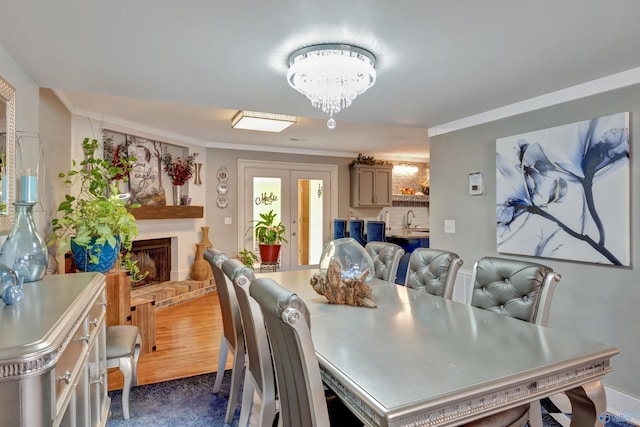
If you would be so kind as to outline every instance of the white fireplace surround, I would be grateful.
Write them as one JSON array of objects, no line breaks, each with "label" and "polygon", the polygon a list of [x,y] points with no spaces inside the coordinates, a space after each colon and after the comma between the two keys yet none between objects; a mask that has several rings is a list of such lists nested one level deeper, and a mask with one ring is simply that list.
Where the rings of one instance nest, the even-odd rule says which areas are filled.
[{"label": "white fireplace surround", "polygon": [[[177,281],[189,279],[190,268],[195,258],[196,244],[202,240],[201,227],[207,225],[204,218],[195,219],[177,219],[137,220],[139,235],[135,240],[141,240],[171,237],[171,281]],[[82,141],[83,137],[93,136],[102,128],[164,142],[188,148],[189,153],[199,152],[202,157],[206,159],[204,147],[193,145],[167,137],[160,137],[156,134],[139,129],[131,128],[108,117],[103,117],[95,119],[84,116],[72,114],[72,141]],[[207,184],[205,179],[201,185],[195,185],[192,179],[189,183],[188,192],[193,205],[204,206]],[[72,144],[72,159],[83,159],[83,154],[81,144]],[[209,236],[212,241],[213,231],[212,229]],[[171,198],[171,191],[169,187],[168,193]],[[205,176],[206,170],[201,172]]]}]

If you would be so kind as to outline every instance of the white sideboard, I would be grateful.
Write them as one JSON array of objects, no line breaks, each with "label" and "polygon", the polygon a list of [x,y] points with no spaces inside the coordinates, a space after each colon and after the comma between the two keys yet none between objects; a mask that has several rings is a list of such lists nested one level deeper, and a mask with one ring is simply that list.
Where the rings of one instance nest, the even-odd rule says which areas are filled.
[{"label": "white sideboard", "polygon": [[0,302],[0,425],[32,427],[49,426],[79,427],[92,426],[105,426],[111,400],[107,397],[105,312],[105,277],[100,273],[77,273],[47,276],[41,281],[24,284],[24,300],[19,304],[5,305]]}]

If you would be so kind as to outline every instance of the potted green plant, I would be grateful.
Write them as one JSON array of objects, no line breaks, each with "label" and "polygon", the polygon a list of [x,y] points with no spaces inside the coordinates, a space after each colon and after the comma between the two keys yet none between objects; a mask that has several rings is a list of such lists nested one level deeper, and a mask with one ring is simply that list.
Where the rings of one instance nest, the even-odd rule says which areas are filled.
[{"label": "potted green plant", "polygon": [[259,262],[259,259],[256,253],[250,250],[245,249],[241,249],[243,250],[238,251],[238,257],[241,262],[246,266],[252,270],[254,269],[254,265]]},{"label": "potted green plant", "polygon": [[94,271],[107,272],[113,267],[121,256],[120,249],[124,252],[123,263],[134,269],[131,273],[136,274],[136,266],[128,257],[134,238],[139,234],[135,217],[130,213],[130,209],[140,206],[136,204],[127,206],[127,195],[121,194],[117,186],[117,178],[127,180],[128,172],[136,158],[123,157],[118,165],[97,156],[99,144],[97,139],[83,138],[83,148],[86,158],[79,163],[72,161],[72,169],[58,175],[64,184],[74,189],[74,195],[67,193],[57,209],[61,216],[52,220],[52,233],[49,240],[49,246],[57,244],[57,254],[64,254],[71,249],[73,258],[78,268],[84,271]]},{"label": "potted green plant", "polygon": [[285,237],[286,230],[284,225],[280,222],[276,222],[276,218],[277,214],[271,209],[269,212],[260,214],[260,220],[255,221],[254,228],[255,239],[258,241],[261,261],[267,263],[273,263],[277,262],[281,246],[281,242],[288,243]]}]

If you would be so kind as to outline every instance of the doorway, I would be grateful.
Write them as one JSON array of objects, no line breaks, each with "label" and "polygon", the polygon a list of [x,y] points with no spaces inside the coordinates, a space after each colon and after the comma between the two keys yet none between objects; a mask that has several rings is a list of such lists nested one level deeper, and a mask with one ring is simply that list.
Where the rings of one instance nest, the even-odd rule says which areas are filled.
[{"label": "doorway", "polygon": [[250,228],[252,221],[259,219],[259,215],[273,210],[277,215],[276,219],[285,225],[287,242],[280,247],[280,270],[293,270],[317,268],[324,244],[331,239],[331,219],[337,215],[337,192],[330,189],[337,188],[338,170],[337,165],[308,164],[238,160],[239,192],[239,237],[238,246],[239,250],[245,248],[259,253],[258,247]]}]

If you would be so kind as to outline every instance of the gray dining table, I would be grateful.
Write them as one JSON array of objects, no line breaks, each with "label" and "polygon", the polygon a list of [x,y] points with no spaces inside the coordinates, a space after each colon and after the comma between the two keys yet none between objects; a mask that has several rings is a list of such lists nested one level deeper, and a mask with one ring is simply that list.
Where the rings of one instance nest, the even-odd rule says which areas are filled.
[{"label": "gray dining table", "polygon": [[269,277],[303,298],[310,312],[312,337],[323,380],[367,426],[455,426],[561,392],[566,392],[572,404],[571,427],[602,426],[606,407],[606,398],[601,379],[611,370],[610,359],[619,352],[616,348],[589,340],[564,331],[538,326],[373,278],[369,283],[377,309],[329,304],[324,296],[317,294],[310,285],[310,279],[317,270],[300,270],[257,274],[261,277]]}]

